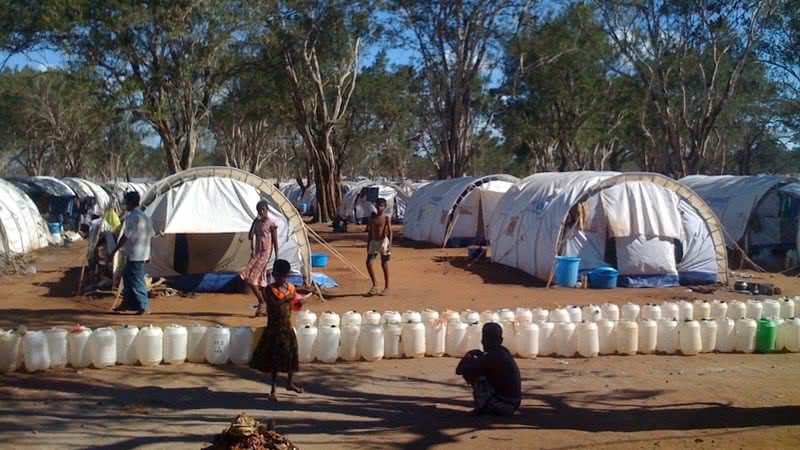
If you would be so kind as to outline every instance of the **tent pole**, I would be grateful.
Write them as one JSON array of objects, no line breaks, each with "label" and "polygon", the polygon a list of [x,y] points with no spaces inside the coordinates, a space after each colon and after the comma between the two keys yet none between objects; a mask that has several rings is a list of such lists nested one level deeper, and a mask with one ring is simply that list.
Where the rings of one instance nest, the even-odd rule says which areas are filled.
[{"label": "tent pole", "polygon": [[361,271],[352,263],[348,260],[337,250],[324,241],[321,236],[318,235],[314,230],[309,227],[305,228],[310,231],[310,235],[321,245],[328,250],[335,256],[347,265],[352,270],[360,275],[366,279],[369,279],[369,277]]}]

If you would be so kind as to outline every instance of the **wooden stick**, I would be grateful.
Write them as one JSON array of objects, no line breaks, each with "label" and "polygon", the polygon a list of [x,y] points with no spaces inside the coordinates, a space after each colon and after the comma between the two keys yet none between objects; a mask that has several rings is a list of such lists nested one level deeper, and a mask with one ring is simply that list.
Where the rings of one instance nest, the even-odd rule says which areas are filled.
[{"label": "wooden stick", "polygon": [[554,277],[555,271],[552,267],[547,281],[546,288],[550,288],[551,285]]},{"label": "wooden stick", "polygon": [[321,289],[318,283],[317,283],[312,280],[312,287],[314,287],[316,291],[316,293],[319,297],[322,302],[326,302],[327,301],[324,297],[321,291]]},{"label": "wooden stick", "polygon": [[[85,258],[81,268],[81,272],[78,285],[78,289],[76,295],[77,296],[81,295],[82,286],[84,278],[85,270],[88,264],[90,258],[88,252]],[[102,226],[98,225],[98,229],[93,241],[90,245],[89,249],[91,250],[96,249],[97,244],[99,240],[101,233],[101,227]],[[91,221],[90,223],[90,233],[91,231]]]}]

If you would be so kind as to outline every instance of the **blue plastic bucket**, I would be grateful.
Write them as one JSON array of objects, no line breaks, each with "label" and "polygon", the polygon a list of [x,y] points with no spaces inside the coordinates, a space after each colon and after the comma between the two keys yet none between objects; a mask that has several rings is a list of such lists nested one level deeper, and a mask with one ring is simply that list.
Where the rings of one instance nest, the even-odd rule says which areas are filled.
[{"label": "blue plastic bucket", "polygon": [[319,254],[312,254],[311,257],[311,263],[312,267],[326,267],[328,262],[328,255],[326,254],[321,253]]},{"label": "blue plastic bucket", "polygon": [[482,247],[469,247],[468,250],[468,258],[470,261],[475,260],[481,257],[485,256],[485,249]]},{"label": "blue plastic bucket", "polygon": [[616,288],[619,272],[615,269],[611,267],[601,267],[593,270],[588,273],[588,277],[589,287],[593,289],[607,289]]},{"label": "blue plastic bucket", "polygon": [[48,225],[49,232],[52,234],[60,234],[62,231],[62,224],[58,222],[49,222]]},{"label": "blue plastic bucket", "polygon": [[577,283],[581,257],[561,256],[557,256],[556,261],[555,280],[558,285],[565,287],[576,287]]},{"label": "blue plastic bucket", "polygon": [[304,214],[308,213],[308,204],[306,203],[301,203],[300,206],[300,211],[303,215]]}]

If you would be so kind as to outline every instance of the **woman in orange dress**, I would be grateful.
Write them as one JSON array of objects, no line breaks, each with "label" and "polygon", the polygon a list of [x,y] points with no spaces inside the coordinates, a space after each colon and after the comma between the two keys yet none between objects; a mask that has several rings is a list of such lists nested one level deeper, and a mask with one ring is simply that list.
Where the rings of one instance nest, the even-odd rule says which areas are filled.
[{"label": "woman in orange dress", "polygon": [[250,367],[271,375],[271,389],[270,398],[274,401],[278,399],[275,394],[278,372],[287,373],[286,389],[298,393],[303,393],[303,389],[296,385],[293,381],[293,376],[299,369],[298,345],[296,335],[292,327],[291,318],[293,303],[298,307],[302,306],[302,301],[296,300],[297,293],[295,287],[286,280],[292,270],[290,264],[284,260],[277,260],[274,265],[274,273],[275,281],[266,289],[264,294],[268,307],[267,327],[256,346],[250,363]]},{"label": "woman in orange dress", "polygon": [[256,205],[257,216],[252,225],[249,234],[249,238],[251,242],[251,257],[245,269],[240,273],[240,277],[248,283],[258,300],[258,306],[254,317],[261,317],[267,314],[267,306],[263,291],[270,283],[271,268],[269,263],[273,253],[278,256],[277,224],[269,218],[269,204],[263,200]]}]

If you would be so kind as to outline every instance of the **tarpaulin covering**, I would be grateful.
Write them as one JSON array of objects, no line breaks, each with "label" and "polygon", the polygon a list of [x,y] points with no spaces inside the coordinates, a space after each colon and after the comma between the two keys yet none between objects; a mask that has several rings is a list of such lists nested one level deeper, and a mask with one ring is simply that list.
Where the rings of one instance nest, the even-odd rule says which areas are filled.
[{"label": "tarpaulin covering", "polygon": [[[727,256],[720,227],[712,212],[699,197],[676,181],[656,174],[581,171],[560,173],[543,173],[532,175],[507,192],[497,207],[488,227],[493,261],[518,268],[543,280],[548,280],[556,255],[581,256],[581,271],[614,263],[630,276],[676,276],[679,269],[675,256],[675,246],[677,240],[688,253],[691,268],[712,268],[711,281],[727,281]],[[694,238],[709,236],[710,245],[697,243]],[[686,216],[679,213],[682,206],[693,211],[693,215]],[[611,239],[616,255],[606,254]],[[693,240],[684,244],[687,228]]]},{"label": "tarpaulin covering", "polygon": [[304,224],[298,212],[273,185],[252,174],[232,168],[204,167],[185,171],[162,180],[149,191],[142,204],[147,214],[151,216],[157,236],[153,239],[151,260],[147,272],[152,276],[207,273],[238,272],[247,264],[250,256],[248,233],[257,214],[255,205],[261,200],[268,201],[270,218],[278,224],[279,257],[290,262],[293,270],[310,280],[309,245]]},{"label": "tarpaulin covering", "polygon": [[485,236],[485,226],[490,220],[499,201],[498,194],[504,193],[513,187],[519,179],[508,175],[490,175],[482,177],[465,177],[432,182],[417,190],[411,198],[405,213],[404,228],[405,237],[418,241],[424,241],[443,246],[448,238],[475,238]]},{"label": "tarpaulin covering", "polygon": [[0,179],[0,252],[5,255],[22,254],[47,246],[50,234],[47,229],[47,225],[32,200],[12,183]]}]

